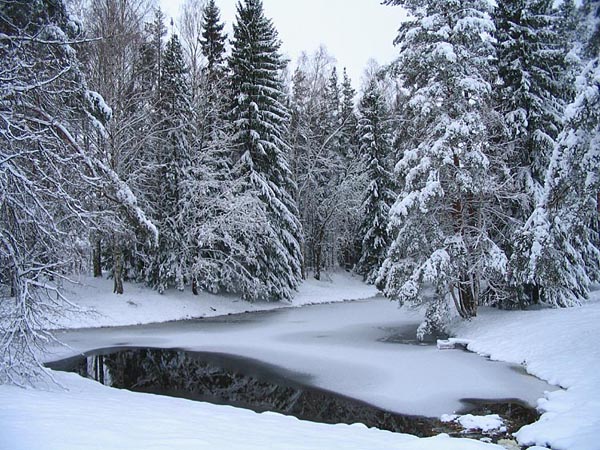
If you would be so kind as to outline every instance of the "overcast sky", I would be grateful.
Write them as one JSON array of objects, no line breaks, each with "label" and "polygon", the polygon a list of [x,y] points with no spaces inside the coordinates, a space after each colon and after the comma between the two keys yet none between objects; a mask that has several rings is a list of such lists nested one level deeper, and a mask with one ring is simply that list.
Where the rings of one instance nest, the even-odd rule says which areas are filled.
[{"label": "overcast sky", "polygon": [[[314,52],[322,43],[337,60],[339,69],[346,67],[355,87],[359,87],[361,77],[369,59],[374,59],[381,64],[389,63],[397,54],[392,43],[399,24],[404,16],[403,10],[396,6],[382,6],[379,0],[263,0],[266,16],[272,19],[282,41],[282,52],[294,62],[302,51]],[[215,0],[221,11],[221,17],[227,24],[228,35],[231,35],[231,25],[235,18],[237,0]],[[181,0],[160,0],[161,6],[167,16],[177,18]]]}]

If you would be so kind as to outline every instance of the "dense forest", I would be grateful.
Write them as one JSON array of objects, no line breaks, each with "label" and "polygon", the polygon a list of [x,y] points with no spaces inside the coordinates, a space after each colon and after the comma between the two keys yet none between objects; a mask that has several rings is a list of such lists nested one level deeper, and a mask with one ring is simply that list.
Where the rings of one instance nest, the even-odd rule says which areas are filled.
[{"label": "dense forest", "polygon": [[54,338],[43,329],[48,310],[75,308],[60,289],[78,271],[113,278],[115,294],[123,294],[123,280],[141,281],[161,292],[170,289],[240,294],[245,300],[290,300],[302,280],[338,268],[353,271],[402,304],[427,304],[427,314],[420,335],[434,331],[452,316],[474,317],[480,304],[519,309],[538,302],[564,308],[582,301],[600,277],[599,197],[600,187],[600,7],[598,1],[498,0],[496,6],[485,0],[386,0],[409,11],[409,18],[398,26],[396,61],[386,66],[367,68],[360,92],[324,47],[288,62],[281,54],[277,30],[260,0],[240,0],[231,37],[227,35],[216,0],[185,0],[178,22],[169,21],[151,0],[86,1],[34,0],[0,0],[0,300],[3,379],[30,370],[36,347]]}]

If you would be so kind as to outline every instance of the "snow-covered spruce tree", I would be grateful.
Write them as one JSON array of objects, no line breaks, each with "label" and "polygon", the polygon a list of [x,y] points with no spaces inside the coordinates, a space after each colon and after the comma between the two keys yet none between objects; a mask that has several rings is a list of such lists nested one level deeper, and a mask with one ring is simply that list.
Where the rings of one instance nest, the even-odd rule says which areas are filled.
[{"label": "snow-covered spruce tree", "polygon": [[591,29],[586,34],[589,38],[583,57],[587,61],[577,79],[577,97],[566,109],[564,128],[558,137],[546,175],[544,189],[536,208],[524,227],[522,244],[526,245],[519,262],[525,269],[521,281],[539,286],[541,300],[551,305],[561,307],[577,304],[588,296],[591,283],[597,282],[600,276],[600,246],[598,220],[598,193],[600,189],[600,59],[600,5],[590,2],[585,6],[588,11],[586,22]]},{"label": "snow-covered spruce tree", "polygon": [[360,153],[366,172],[366,180],[368,184],[363,203],[363,219],[359,235],[362,239],[362,245],[360,257],[357,266],[357,272],[363,275],[366,282],[371,284],[375,282],[379,270],[386,256],[390,242],[390,238],[388,230],[388,220],[390,208],[397,199],[393,189],[392,175],[388,167],[391,156],[392,148],[391,117],[386,101],[378,85],[377,80],[373,77],[364,93],[359,106],[359,115]]},{"label": "snow-covered spruce tree", "polygon": [[222,73],[225,60],[225,45],[227,37],[224,31],[224,23],[221,22],[220,15],[220,11],[214,0],[209,0],[204,9],[202,20],[202,37],[200,41],[202,52],[207,61],[206,67],[206,71],[215,76]]},{"label": "snow-covered spruce tree", "polygon": [[503,0],[499,2],[494,14],[496,29],[496,43],[500,84],[496,90],[498,109],[502,112],[506,128],[504,140],[508,143],[505,150],[510,156],[512,177],[516,191],[523,193],[514,204],[511,214],[515,222],[506,233],[507,238],[504,246],[511,257],[511,283],[516,291],[514,295],[507,297],[507,306],[517,303],[524,304],[540,301],[538,286],[521,282],[528,270],[522,257],[523,226],[542,196],[546,173],[558,133],[562,126],[562,116],[565,103],[571,99],[571,81],[567,57],[569,50],[567,23],[561,15],[560,11],[552,8],[552,0]]},{"label": "snow-covered spruce tree", "polygon": [[341,164],[342,151],[341,148],[341,98],[339,80],[336,67],[334,66],[331,71],[331,73],[324,91],[324,104],[322,110],[323,117],[322,118],[323,135],[327,141],[327,146],[339,159]]},{"label": "snow-covered spruce tree", "polygon": [[184,240],[185,226],[181,204],[184,193],[184,184],[192,158],[191,140],[193,119],[190,91],[182,48],[177,34],[173,33],[167,43],[162,58],[159,87],[156,93],[156,103],[154,115],[156,134],[154,142],[154,167],[152,191],[149,196],[151,202],[153,219],[160,231],[158,248],[151,254],[146,268],[148,282],[162,293],[168,286],[174,286],[183,291],[191,258]]},{"label": "snow-covered spruce tree", "polygon": [[497,44],[498,72],[501,84],[497,90],[499,106],[504,116],[509,132],[508,139],[513,145],[519,164],[516,169],[523,189],[531,196],[530,202],[535,203],[543,185],[545,173],[556,138],[561,128],[565,96],[569,91],[563,79],[566,67],[566,52],[556,28],[560,17],[557,11],[551,9],[552,0],[503,0],[499,2],[494,14]]},{"label": "snow-covered spruce tree", "polygon": [[396,69],[409,92],[402,114],[407,138],[402,141],[401,157],[396,166],[400,194],[390,213],[393,241],[376,283],[387,296],[398,298],[401,302],[419,303],[424,301],[423,288],[432,284],[436,292],[430,304],[429,321],[421,327],[421,334],[426,333],[448,310],[448,303],[452,301],[461,317],[467,318],[475,316],[485,288],[494,289],[496,280],[503,277],[507,258],[492,237],[491,230],[496,221],[498,185],[496,174],[504,168],[498,150],[490,144],[491,127],[495,118],[491,103],[491,92],[495,74],[492,65],[494,54],[491,35],[494,31],[489,2],[482,0],[462,1],[447,0],[441,1],[391,0],[387,3],[403,5],[411,12],[412,18],[401,25],[396,42],[400,51]]},{"label": "snow-covered spruce tree", "polygon": [[[243,270],[239,270],[235,241],[231,236],[243,220],[236,216],[235,206],[232,197],[231,168],[232,126],[227,120],[229,101],[229,81],[225,64],[225,48],[226,36],[223,32],[224,24],[220,22],[220,12],[214,1],[209,1],[204,7],[201,19],[200,49],[204,60],[197,95],[193,101],[195,132],[190,136],[192,148],[191,162],[186,177],[182,209],[185,217],[185,244],[193,255],[189,272],[193,293],[197,294],[199,288],[213,292],[230,291],[243,284]],[[235,273],[241,273],[237,279]]]},{"label": "snow-covered spruce tree", "polygon": [[[229,67],[231,71],[231,78],[233,103],[230,117],[234,128],[234,150],[237,155],[234,170],[234,180],[240,181],[239,194],[251,191],[261,201],[267,216],[262,234],[244,243],[250,254],[255,255],[254,262],[248,269],[266,288],[260,292],[245,292],[246,297],[290,300],[301,279],[301,229],[296,204],[292,196],[295,186],[287,163],[288,145],[284,140],[288,124],[289,114],[283,98],[282,85],[279,74],[284,62],[279,53],[280,44],[277,33],[271,21],[265,17],[261,0],[246,0],[238,4]],[[248,223],[258,218],[248,217]]]},{"label": "snow-covered spruce tree", "polygon": [[[88,241],[90,230],[95,229],[99,216],[109,215],[117,223],[120,217],[130,217],[140,229],[145,229],[155,235],[156,231],[139,209],[131,192],[115,173],[99,159],[97,149],[84,147],[85,132],[95,128],[102,129],[101,121],[110,117],[110,110],[99,95],[87,89],[73,46],[80,35],[79,25],[70,20],[61,1],[34,0],[25,2],[0,2],[0,57],[2,61],[0,89],[0,274],[0,381],[23,385],[45,372],[38,358],[38,349],[54,339],[46,330],[52,319],[72,306],[61,293],[60,284],[90,249]],[[95,203],[99,197],[111,199],[113,210],[100,210]]]},{"label": "snow-covered spruce tree", "polygon": [[[355,105],[356,91],[352,86],[352,82],[345,67],[342,75],[340,109],[340,128],[339,151],[342,157],[342,166],[344,177],[349,181],[348,186],[351,191],[359,192],[364,186],[365,178],[358,172],[362,170],[359,152],[359,143],[358,122]],[[337,261],[342,268],[351,269],[356,265],[359,258],[361,244],[358,231],[361,223],[360,209],[350,208],[343,210],[336,233],[337,237],[336,242],[338,249]]]},{"label": "snow-covered spruce tree", "polygon": [[214,2],[209,2],[203,14],[203,30],[201,44],[202,53],[206,60],[199,89],[200,94],[195,100],[197,131],[194,135],[192,163],[188,173],[182,209],[184,213],[186,230],[185,241],[194,256],[189,270],[194,294],[200,289],[212,292],[243,292],[250,299],[265,291],[264,284],[247,268],[253,265],[253,248],[246,248],[246,244],[257,245],[256,236],[261,236],[262,226],[267,220],[263,205],[253,191],[240,189],[245,185],[245,180],[233,180],[232,175],[233,126],[227,119],[229,108],[229,79],[225,62],[225,44],[226,36],[223,32],[224,25],[219,20],[220,13]]},{"label": "snow-covered spruce tree", "polygon": [[356,93],[351,80],[347,73],[346,68],[344,68],[341,89],[340,114],[341,137],[340,138],[340,149],[345,158],[350,158],[355,156],[358,149],[357,119],[354,105]]},{"label": "snow-covered spruce tree", "polygon": [[[229,81],[225,64],[225,45],[227,37],[223,30],[225,25],[220,20],[220,11],[213,0],[211,0],[205,7],[202,18],[202,36],[200,40],[202,54],[206,60],[206,64],[202,72],[201,97],[196,100],[196,109],[198,113],[200,124],[199,128],[200,138],[203,141],[210,141],[216,144],[216,139],[222,139],[218,136],[225,127],[225,111],[229,96]],[[201,147],[205,145],[202,141]]]}]

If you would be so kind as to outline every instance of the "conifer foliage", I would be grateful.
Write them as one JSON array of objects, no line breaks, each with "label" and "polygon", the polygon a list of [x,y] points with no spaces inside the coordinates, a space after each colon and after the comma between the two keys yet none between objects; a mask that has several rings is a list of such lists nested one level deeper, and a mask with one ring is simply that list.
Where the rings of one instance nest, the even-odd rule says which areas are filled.
[{"label": "conifer foliage", "polygon": [[190,91],[186,77],[187,71],[185,66],[182,48],[177,34],[172,34],[164,50],[160,80],[156,94],[155,127],[158,131],[154,151],[155,163],[153,175],[154,192],[150,194],[155,221],[161,231],[158,250],[154,253],[148,268],[148,280],[162,293],[167,286],[174,285],[183,290],[185,283],[185,276],[190,257],[184,244],[185,225],[182,214],[182,204],[185,180],[192,158],[191,138],[192,132],[190,125],[193,121]]},{"label": "conifer foliage", "polygon": [[514,155],[518,166],[518,180],[531,197],[530,201],[534,204],[543,186],[545,173],[558,134],[562,123],[562,112],[567,95],[570,91],[564,80],[567,66],[566,57],[567,49],[561,43],[560,34],[555,31],[560,19],[558,11],[551,8],[552,2],[548,0],[504,0],[499,2],[494,17],[496,27],[498,67],[499,76],[502,84],[498,90],[499,109],[504,113],[508,132],[508,141],[513,143],[517,150]]},{"label": "conifer foliage", "polygon": [[522,258],[527,239],[526,222],[543,195],[546,172],[563,122],[563,112],[566,101],[570,101],[572,89],[567,57],[570,41],[568,27],[570,11],[568,2],[563,2],[563,13],[552,7],[552,2],[547,0],[504,0],[499,2],[494,14],[496,29],[499,84],[496,94],[497,107],[503,115],[505,130],[505,150],[510,156],[512,177],[515,191],[521,193],[520,199],[512,208],[511,215],[518,225],[509,230],[506,246],[510,259],[511,282],[514,290],[506,306],[517,302],[524,304],[540,301],[540,290],[533,277],[528,277],[529,268],[526,259]]},{"label": "conifer foliage", "polygon": [[214,0],[209,0],[204,9],[202,19],[202,38],[200,42],[203,54],[207,60],[206,71],[216,75],[216,71],[221,68],[224,61],[225,46],[226,40],[226,36],[224,32],[224,24],[220,19],[220,12]]},{"label": "conifer foliage", "polygon": [[555,306],[571,306],[587,298],[591,284],[598,281],[600,268],[600,251],[598,206],[600,183],[600,44],[597,38],[600,28],[600,6],[591,2],[586,5],[588,12],[586,19],[589,29],[583,30],[588,38],[583,56],[587,61],[577,79],[577,97],[566,109],[564,128],[558,137],[547,171],[542,195],[524,228],[525,247],[521,257],[526,270],[522,281],[540,286],[542,301]]},{"label": "conifer foliage", "polygon": [[264,230],[262,236],[255,236],[245,243],[249,253],[255,256],[249,271],[262,282],[263,290],[246,294],[250,297],[261,297],[271,299],[289,299],[299,283],[301,275],[301,252],[300,248],[301,228],[298,218],[297,207],[292,195],[295,188],[287,160],[289,147],[285,140],[289,117],[285,102],[279,71],[283,66],[283,60],[279,53],[280,44],[277,33],[272,23],[264,14],[262,0],[248,0],[238,3],[229,67],[231,72],[232,98],[231,118],[234,129],[234,151],[236,155],[234,178],[240,182],[239,193],[254,192],[267,219],[261,224]]},{"label": "conifer foliage", "polygon": [[490,4],[486,1],[390,1],[408,8],[413,18],[401,25],[397,42],[400,52],[397,68],[409,92],[401,117],[407,124],[406,135],[396,169],[401,192],[391,211],[390,217],[394,240],[380,274],[378,283],[387,295],[396,296],[403,302],[423,302],[421,292],[425,285],[431,283],[437,291],[429,310],[445,310],[449,301],[453,303],[461,316],[467,318],[475,315],[485,286],[489,287],[505,272],[506,256],[495,241],[489,226],[493,221],[498,189],[497,175],[503,168],[502,162],[491,143],[494,116],[491,106],[492,85],[496,76],[491,65],[494,54],[491,36],[495,28],[490,17]]},{"label": "conifer foliage", "polygon": [[479,305],[524,306],[536,301],[560,307],[578,304],[600,278],[600,68],[600,8],[597,0],[584,0],[580,7],[572,0],[384,0],[405,7],[411,14],[398,30],[399,59],[383,70],[370,66],[357,109],[351,80],[324,47],[300,58],[289,86],[275,26],[265,15],[262,0],[239,0],[229,53],[217,0],[187,0],[179,27],[166,28],[165,17],[152,0],[79,2],[89,32],[69,16],[62,0],[0,1],[0,381],[21,384],[44,371],[36,358],[39,346],[52,339],[46,318],[73,307],[63,295],[60,284],[93,259],[94,276],[102,276],[102,268],[114,279],[114,293],[123,293],[123,280],[145,281],[161,292],[170,288],[240,293],[245,299],[288,300],[306,275],[322,279],[323,271],[339,267],[354,271],[402,303],[428,304],[420,336],[437,331],[451,316],[474,317]]},{"label": "conifer foliage", "polygon": [[360,116],[358,124],[360,139],[360,155],[363,161],[366,178],[368,185],[363,204],[363,211],[364,217],[360,232],[362,239],[362,247],[361,256],[357,266],[357,272],[362,274],[367,282],[373,284],[386,256],[390,241],[388,230],[388,222],[389,210],[397,198],[393,190],[392,175],[388,167],[392,156],[392,141],[391,114],[387,105],[387,101],[374,77],[369,83],[360,103],[359,110]]}]

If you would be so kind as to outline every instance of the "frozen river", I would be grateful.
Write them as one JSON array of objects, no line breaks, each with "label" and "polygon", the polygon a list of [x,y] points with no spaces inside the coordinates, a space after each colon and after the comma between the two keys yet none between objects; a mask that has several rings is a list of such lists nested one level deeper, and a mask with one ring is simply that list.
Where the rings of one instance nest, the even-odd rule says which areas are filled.
[{"label": "frozen river", "polygon": [[419,313],[398,309],[396,304],[383,299],[284,309],[261,313],[250,313],[219,318],[129,327],[75,330],[58,332],[57,337],[70,347],[55,350],[46,360],[55,360],[101,348],[136,347],[175,348],[194,351],[220,353],[240,356],[281,368],[287,377],[349,396],[398,413],[435,416],[456,411],[463,407],[462,399],[519,399],[533,406],[546,390],[555,390],[551,386],[524,373],[519,367],[497,362],[460,350],[438,350],[435,346],[417,345],[412,339],[421,317]]}]

